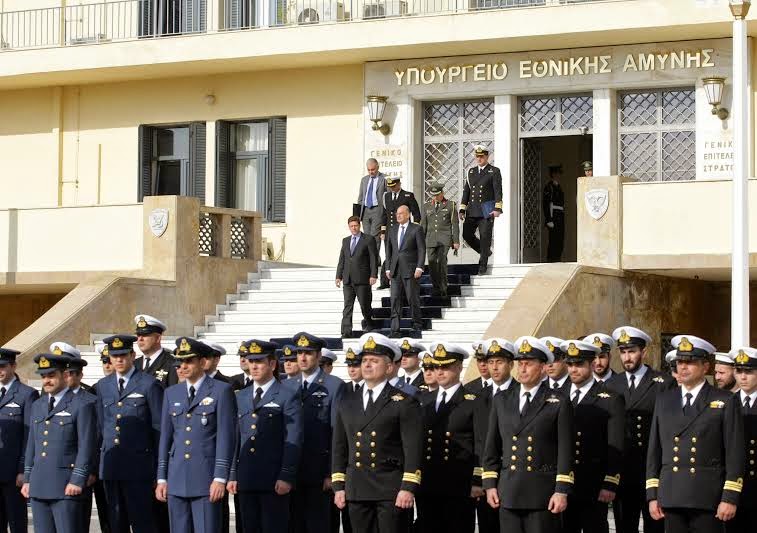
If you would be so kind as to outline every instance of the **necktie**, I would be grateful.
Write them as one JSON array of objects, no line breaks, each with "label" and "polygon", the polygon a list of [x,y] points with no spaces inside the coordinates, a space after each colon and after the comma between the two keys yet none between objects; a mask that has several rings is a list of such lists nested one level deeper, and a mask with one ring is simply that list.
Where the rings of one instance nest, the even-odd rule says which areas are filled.
[{"label": "necktie", "polygon": [[6,394],[6,392],[7,392],[5,387],[1,387],[3,388],[0,388],[0,401],[2,401],[2,400]]},{"label": "necktie", "polygon": [[249,386],[251,382],[251,379],[249,377],[245,377],[244,384],[244,386],[245,388]]},{"label": "necktie", "polygon": [[350,254],[352,255],[354,252],[356,246],[357,240],[357,236],[353,234],[350,246]]},{"label": "necktie", "polygon": [[305,379],[305,381],[303,381],[302,389],[302,393],[303,397],[307,392],[308,388],[308,383]]},{"label": "necktie", "polygon": [[[750,409],[751,398],[748,396],[747,396],[744,401],[744,408],[746,409]],[[1,399],[3,394],[0,394],[0,399]],[[3,392],[4,394],[4,390],[3,388]]]},{"label": "necktie", "polygon": [[635,384],[636,377],[633,373],[630,377],[630,383],[629,390],[631,393],[635,392],[636,385]]},{"label": "necktie", "polygon": [[144,369],[142,370],[146,371],[150,366],[150,360],[149,358],[145,358],[144,361]]},{"label": "necktie", "polygon": [[572,402],[573,406],[577,406],[579,402],[580,396],[580,390],[576,390],[573,397]]},{"label": "necktie", "polygon": [[263,391],[262,387],[258,387],[256,390],[255,399],[254,397],[253,406],[257,407],[262,398],[263,392]]},{"label": "necktie", "polygon": [[691,400],[693,396],[691,393],[686,393],[685,396],[686,400],[684,405],[683,408],[683,415],[688,416],[691,410]]},{"label": "necktie", "polygon": [[446,391],[442,391],[441,398],[441,400],[437,407],[437,412],[441,410],[446,404]]},{"label": "necktie", "polygon": [[365,411],[367,412],[372,408],[374,403],[373,398],[373,390],[368,388],[367,392],[368,396],[368,400],[367,402]]},{"label": "necktie", "polygon": [[373,199],[374,183],[374,178],[369,177],[369,183],[366,195],[365,203],[366,207],[371,208],[375,206]]},{"label": "necktie", "polygon": [[396,201],[397,199],[397,193],[393,193],[393,201]]},{"label": "necktie", "polygon": [[402,247],[402,243],[404,239],[405,230],[405,226],[403,225],[402,224],[400,231],[400,235],[398,241],[398,248],[400,248]]},{"label": "necktie", "polygon": [[361,390],[361,386],[360,383],[353,383],[354,391],[354,392],[358,392]]},{"label": "necktie", "polygon": [[193,402],[195,398],[195,391],[196,393],[194,386],[190,386],[189,389],[189,401],[190,407]]},{"label": "necktie", "polygon": [[123,393],[124,392],[125,384],[125,379],[122,377],[118,379],[119,389],[119,393]]},{"label": "necktie", "polygon": [[55,398],[52,396],[50,396],[48,409],[48,413],[52,412],[54,408],[55,404]]},{"label": "necktie", "polygon": [[[406,378],[406,383],[409,384],[411,383],[411,379],[408,375]],[[1,399],[1,395],[0,397]]]},{"label": "necktie", "polygon": [[530,402],[531,394],[530,392],[526,392],[524,393],[525,401],[523,407],[521,411],[521,417],[525,416],[530,406]]},{"label": "necktie", "polygon": [[553,383],[553,389],[556,390],[560,388],[559,382],[555,381]]}]

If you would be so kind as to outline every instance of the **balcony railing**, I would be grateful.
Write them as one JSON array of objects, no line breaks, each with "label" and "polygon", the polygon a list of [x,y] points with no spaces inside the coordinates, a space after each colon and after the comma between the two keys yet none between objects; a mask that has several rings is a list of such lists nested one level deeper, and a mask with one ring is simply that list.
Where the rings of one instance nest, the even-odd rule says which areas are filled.
[{"label": "balcony railing", "polygon": [[[153,38],[215,31],[345,22],[377,19],[543,6],[553,6],[609,0],[114,0],[105,2],[0,13],[0,51],[36,48],[74,46],[99,43]],[[209,13],[220,15],[208,17]]]}]

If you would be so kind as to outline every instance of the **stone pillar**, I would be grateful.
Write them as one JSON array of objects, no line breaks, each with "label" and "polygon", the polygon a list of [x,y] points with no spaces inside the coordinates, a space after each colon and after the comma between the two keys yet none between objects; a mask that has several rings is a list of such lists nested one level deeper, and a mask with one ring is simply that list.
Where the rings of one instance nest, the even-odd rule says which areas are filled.
[{"label": "stone pillar", "polygon": [[519,158],[517,125],[518,109],[518,97],[514,95],[495,96],[495,146],[493,164],[501,169],[502,177],[503,201],[503,215],[495,219],[493,237],[493,254],[490,260],[491,265],[504,265],[516,263],[518,259],[519,203]]},{"label": "stone pillar", "polygon": [[209,119],[206,123],[206,159],[205,194],[204,205],[208,206],[225,207],[229,206],[216,206],[215,200],[216,196],[216,122]]},{"label": "stone pillar", "polygon": [[580,265],[617,269],[622,269],[622,180],[616,176],[610,177],[580,177],[578,181],[577,202],[577,260]]},{"label": "stone pillar", "polygon": [[595,176],[612,176],[617,174],[617,145],[618,141],[617,124],[617,91],[610,89],[595,89],[593,93],[593,164]]}]

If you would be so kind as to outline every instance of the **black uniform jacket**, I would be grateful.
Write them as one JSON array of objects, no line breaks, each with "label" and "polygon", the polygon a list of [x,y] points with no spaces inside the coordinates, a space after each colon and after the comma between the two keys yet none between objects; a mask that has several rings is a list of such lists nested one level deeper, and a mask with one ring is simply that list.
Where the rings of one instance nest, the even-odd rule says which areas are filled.
[{"label": "black uniform jacket", "polygon": [[424,456],[421,493],[439,493],[450,496],[469,497],[472,485],[481,486],[481,462],[479,458],[480,450],[476,448],[477,425],[486,423],[476,395],[468,392],[461,385],[450,398],[436,410],[436,403],[439,391],[424,397],[423,406]]},{"label": "black uniform jacket", "polygon": [[558,391],[550,391],[543,382],[537,390],[525,415],[521,416],[519,404],[520,400],[520,387],[514,387],[510,393],[496,395],[493,399],[484,454],[483,483],[485,489],[498,487],[501,506],[508,509],[525,510],[545,510],[552,495],[556,492],[569,494],[574,484],[573,451],[574,424],[572,407],[567,397]]},{"label": "black uniform jacket", "polygon": [[736,401],[742,406],[741,410],[743,421],[745,441],[745,448],[747,455],[747,460],[744,479],[744,486],[741,498],[743,502],[755,502],[757,497],[757,405],[751,405],[749,409],[744,409],[741,399],[740,393],[737,392],[735,396]]},{"label": "black uniform jacket", "polygon": [[179,382],[174,365],[173,354],[164,348],[157,357],[152,358],[149,368],[143,370],[143,357],[136,358],[134,366],[138,369],[154,377],[164,389]]},{"label": "black uniform jacket", "polygon": [[[731,392],[718,389],[705,382],[693,403],[691,413],[684,415],[681,387],[666,390],[658,396],[652,422],[646,471],[647,475],[646,485],[648,501],[655,500],[664,508],[689,508],[715,511],[721,501],[737,505],[743,486],[745,463],[744,432],[741,411],[738,401]],[[755,502],[745,502],[747,506]]]},{"label": "black uniform jacket", "polygon": [[400,391],[387,383],[368,412],[364,412],[362,394],[351,394],[344,396],[338,407],[333,437],[333,457],[332,482],[334,491],[346,490],[347,501],[370,501],[395,500],[399,490],[416,491],[421,482],[422,444],[423,419],[421,406],[415,398]]},{"label": "black uniform jacket", "polygon": [[384,193],[383,199],[384,210],[382,220],[381,231],[384,232],[396,224],[396,210],[402,205],[406,205],[409,209],[412,217],[412,221],[419,224],[421,220],[421,213],[419,205],[413,193],[401,189],[397,194],[397,200],[393,199],[393,194],[390,190]]},{"label": "black uniform jacket", "polygon": [[574,418],[576,433],[574,454],[575,488],[573,494],[579,498],[596,501],[601,489],[617,492],[621,480],[622,454],[624,443],[625,410],[623,397],[614,391],[610,390],[601,382],[595,382],[574,410]]},{"label": "black uniform jacket", "polygon": [[480,172],[477,166],[469,169],[464,185],[459,210],[465,212],[467,217],[488,217],[490,213],[483,213],[483,202],[494,202],[494,211],[502,212],[503,205],[502,200],[502,180],[500,169],[488,164]]}]

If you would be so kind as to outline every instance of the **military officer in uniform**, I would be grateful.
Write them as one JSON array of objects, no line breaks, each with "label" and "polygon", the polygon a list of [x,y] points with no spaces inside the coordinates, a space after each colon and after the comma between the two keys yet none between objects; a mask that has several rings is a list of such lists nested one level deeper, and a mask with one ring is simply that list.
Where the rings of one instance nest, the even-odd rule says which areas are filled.
[{"label": "military officer in uniform", "polygon": [[564,533],[606,533],[610,530],[607,518],[609,503],[614,500],[621,480],[620,474],[624,441],[625,410],[622,396],[608,389],[603,382],[596,381],[593,376],[592,364],[601,348],[587,342],[576,340],[567,340],[560,347],[566,354],[571,385],[569,395],[574,412],[575,436],[574,462],[575,484],[565,514]]},{"label": "military officer in uniform", "polygon": [[477,394],[487,387],[491,386],[491,377],[489,371],[484,348],[486,341],[481,340],[473,343],[472,347],[477,369],[479,373],[479,377],[465,384],[466,389],[470,392]]},{"label": "military officer in uniform", "polygon": [[174,360],[170,351],[163,349],[162,344],[162,335],[166,329],[166,325],[158,319],[149,315],[141,314],[134,317],[136,329],[137,345],[143,355],[135,360],[135,365],[138,370],[150,374],[165,388],[178,382],[177,370],[174,364]]},{"label": "military officer in uniform", "polygon": [[345,361],[347,368],[347,373],[350,381],[345,388],[345,394],[359,392],[363,385],[360,356],[350,347],[348,347],[345,353]]},{"label": "military officer in uniform", "polygon": [[757,521],[757,508],[754,504],[757,496],[757,350],[749,347],[733,349],[729,354],[734,362],[737,381],[740,390],[736,394],[736,399],[739,403],[744,427],[744,445],[748,456],[745,469],[744,484],[740,498],[741,504],[738,508],[735,518],[726,524],[726,533],[748,533],[753,530]]},{"label": "military officer in uniform", "polygon": [[34,402],[31,409],[29,436],[25,453],[24,482],[20,493],[31,500],[34,532],[39,533],[71,533],[81,531],[86,497],[91,499],[91,492],[87,487],[87,480],[94,471],[93,459],[96,452],[97,428],[94,403],[85,400],[81,394],[75,394],[67,388],[65,374],[69,358],[63,355],[40,354],[33,358],[38,367],[36,372],[41,375],[44,395]]},{"label": "military officer in uniform", "polygon": [[319,363],[320,367],[325,373],[330,375],[333,371],[333,367],[334,363],[337,359],[336,354],[331,350],[325,347],[321,349],[321,357]]},{"label": "military officer in uniform", "polygon": [[295,483],[302,453],[303,433],[302,405],[298,390],[284,385],[275,378],[274,372],[277,362],[275,355],[276,343],[253,339],[245,342],[250,371],[253,382],[252,386],[241,390],[235,395],[239,421],[238,427],[239,431],[228,486],[230,493],[238,494],[245,533],[287,533],[289,529],[289,512],[290,494]]},{"label": "military officer in uniform", "polygon": [[406,526],[406,513],[413,507],[415,494],[421,482],[422,442],[423,421],[421,406],[415,399],[391,386],[387,379],[389,364],[401,358],[399,347],[391,340],[377,333],[368,333],[360,338],[362,372],[365,382],[362,393],[346,395],[338,408],[334,432],[332,479],[335,493],[335,503],[341,509],[347,507],[354,530],[359,532],[396,533]]},{"label": "military officer in uniform", "polygon": [[428,351],[424,351],[419,354],[419,357],[422,361],[422,366],[424,378],[424,383],[418,387],[420,396],[419,399],[423,404],[422,399],[426,394],[433,393],[438,389],[438,386],[436,378],[436,365],[434,364],[432,355]]},{"label": "military officer in uniform", "polygon": [[400,349],[402,353],[401,366],[403,373],[401,377],[406,383],[418,388],[424,383],[423,373],[420,365],[421,363],[419,356],[420,352],[424,351],[425,347],[418,340],[410,338],[404,338],[400,340]]},{"label": "military officer in uniform", "polygon": [[[459,217],[463,221],[463,237],[466,243],[480,255],[478,274],[487,274],[488,259],[491,254],[491,248],[494,219],[502,214],[503,203],[502,196],[502,180],[500,169],[488,163],[489,151],[485,146],[477,145],[474,150],[477,166],[469,169],[465,178],[462,197],[459,209]],[[478,229],[478,238],[475,234]]]},{"label": "military officer in uniform", "polygon": [[16,375],[16,358],[20,352],[5,348],[0,348],[0,449],[3,459],[0,463],[0,528],[4,533],[7,525],[12,533],[27,533],[28,524],[26,502],[20,491],[23,481],[25,454],[29,430],[32,405],[40,395],[35,389],[21,383]]},{"label": "military officer in uniform", "polygon": [[242,351],[243,342],[238,349],[239,365],[242,372],[231,377],[230,382],[233,390],[238,391],[251,385],[252,380],[249,374],[248,362],[246,358],[247,352]]},{"label": "military officer in uniform", "polygon": [[587,160],[582,162],[581,165],[585,177],[593,177],[593,165],[592,161]]},{"label": "military officer in uniform", "polygon": [[735,373],[735,367],[734,362],[730,355],[725,353],[716,352],[714,355],[714,371],[713,375],[714,379],[714,384],[719,388],[733,392],[738,392],[739,388],[736,382]]},{"label": "military officer in uniform", "polygon": [[223,375],[218,369],[222,356],[226,354],[226,350],[219,344],[203,338],[200,342],[202,342],[211,348],[211,357],[206,359],[206,366],[205,370],[207,375],[213,379],[230,384],[230,377]]},{"label": "military officer in uniform", "polygon": [[421,469],[423,473],[418,499],[418,509],[422,532],[435,533],[442,531],[453,531],[463,533],[473,533],[475,524],[475,501],[483,495],[481,480],[481,463],[476,442],[477,427],[488,414],[477,408],[476,395],[466,391],[459,382],[464,360],[469,356],[466,350],[457,345],[439,342],[431,344],[430,348],[436,368],[438,388],[435,397],[423,405],[424,462]]},{"label": "military officer in uniform", "polygon": [[299,332],[291,340],[297,351],[297,360],[301,373],[298,378],[285,381],[284,384],[297,390],[301,397],[304,426],[304,439],[302,459],[298,472],[296,488],[293,494],[293,524],[295,533],[328,533],[330,529],[331,480],[330,473],[330,462],[333,426],[337,407],[346,385],[342,380],[323,371],[319,366],[321,350],[325,345],[325,341],[306,332]]},{"label": "military officer in uniform", "polygon": [[583,338],[583,342],[589,343],[599,348],[599,352],[593,360],[592,365],[595,380],[605,382],[615,374],[610,367],[611,357],[611,352],[615,345],[614,339],[609,335],[602,333],[593,333]]},{"label": "military officer in uniform", "polygon": [[281,381],[292,380],[298,380],[301,373],[297,358],[297,351],[295,346],[289,345],[285,345],[282,349],[283,354],[282,359],[283,360],[284,372],[280,379]]},{"label": "military officer in uniform", "polygon": [[194,339],[181,336],[176,342],[175,358],[181,362],[181,372],[186,378],[184,382],[172,386],[165,390],[159,445],[156,496],[159,501],[168,501],[171,532],[215,533],[220,530],[222,522],[222,504],[230,472],[237,432],[237,415],[236,402],[230,385],[208,377],[205,373],[205,359],[212,355],[211,349],[205,344]]},{"label": "military officer in uniform", "polygon": [[655,402],[660,393],[674,384],[672,378],[656,371],[643,363],[651,340],[648,334],[641,330],[630,326],[623,326],[613,330],[612,337],[617,343],[624,372],[615,375],[606,382],[607,387],[624,397],[625,405],[625,440],[623,450],[623,468],[621,472],[621,483],[613,507],[618,533],[638,533],[639,515],[642,515],[645,533],[662,533],[664,528],[663,523],[651,519],[646,502],[644,476],[650,431]]},{"label": "military officer in uniform", "polygon": [[[421,223],[421,212],[417,201],[413,193],[405,190],[401,188],[401,181],[399,177],[386,177],[386,189],[382,198],[383,210],[380,238],[385,240],[391,228],[397,224],[396,215],[397,209],[402,205],[407,206],[412,217],[411,222]],[[389,287],[389,281],[386,275],[387,265],[385,260],[381,268],[380,276],[381,276],[379,289],[385,289]]]},{"label": "military officer in uniform", "polygon": [[564,193],[561,186],[560,181],[562,177],[562,165],[552,165],[548,167],[549,175],[549,180],[545,186],[543,192],[542,204],[543,214],[545,224],[548,229],[548,239],[547,262],[557,262],[561,261],[564,244],[565,224],[565,202]]},{"label": "military officer in uniform", "polygon": [[426,238],[426,246],[428,262],[433,288],[433,296],[447,297],[448,276],[447,259],[450,246],[454,249],[456,254],[459,247],[459,224],[455,202],[444,197],[443,184],[434,181],[429,187],[429,191],[432,196],[431,200],[424,204],[424,215],[421,222]]},{"label": "military officer in uniform", "polygon": [[153,493],[156,477],[157,457],[163,396],[163,388],[151,375],[141,372],[134,367],[135,355],[133,345],[138,340],[134,335],[115,335],[104,339],[105,346],[102,353],[108,353],[115,371],[96,383],[98,425],[102,432],[102,442],[99,461],[99,477],[102,481],[105,492],[111,529],[115,533],[150,533],[158,531],[155,514]]},{"label": "military officer in uniform", "polygon": [[658,396],[651,425],[646,471],[646,492],[651,518],[660,521],[664,518],[666,533],[684,533],[693,532],[712,533],[724,531],[724,523],[734,518],[743,488],[746,455],[741,407],[738,396],[710,385],[706,377],[715,348],[706,340],[690,335],[678,335],[670,343],[677,349],[676,360],[681,385],[661,392]]},{"label": "military officer in uniform", "polygon": [[[401,359],[400,359],[390,364],[388,370],[387,377],[390,385],[407,394],[415,397],[419,392],[417,387],[407,382],[404,378],[399,376],[399,371],[401,367]],[[402,351],[400,347],[400,352]]]},{"label": "military officer in uniform", "polygon": [[570,382],[567,365],[565,361],[565,353],[561,348],[564,339],[549,336],[540,339],[550,350],[553,355],[553,361],[546,366],[546,374],[548,377],[548,384],[551,389],[558,390],[567,395],[570,388]]},{"label": "military officer in uniform", "polygon": [[544,365],[552,362],[553,354],[545,344],[535,337],[521,337],[516,342],[519,385],[511,392],[498,395],[493,399],[484,453],[483,482],[489,504],[494,508],[500,508],[500,530],[504,533],[558,533],[560,525],[560,515],[568,506],[568,496],[574,485],[574,453],[573,446],[574,428],[572,407],[566,396],[558,390],[552,390],[542,379]]},{"label": "military officer in uniform", "polygon": [[49,353],[66,356],[70,358],[66,374],[67,382],[67,387],[75,393],[82,391],[87,393],[85,399],[94,400],[94,388],[82,382],[83,374],[83,367],[87,366],[88,362],[81,357],[81,352],[70,344],[60,341],[56,341],[51,344],[49,348]]}]

